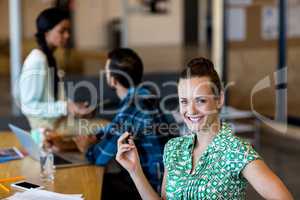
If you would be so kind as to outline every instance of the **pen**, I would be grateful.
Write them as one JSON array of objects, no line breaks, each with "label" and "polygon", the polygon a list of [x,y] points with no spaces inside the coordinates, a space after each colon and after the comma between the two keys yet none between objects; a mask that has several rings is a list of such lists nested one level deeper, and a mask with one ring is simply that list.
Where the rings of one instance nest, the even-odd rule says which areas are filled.
[{"label": "pen", "polygon": [[15,177],[9,178],[0,179],[0,183],[7,182],[11,182],[20,180],[24,180],[26,178],[23,176],[19,176]]},{"label": "pen", "polygon": [[7,187],[0,183],[0,188],[4,190],[5,192],[9,193],[10,191]]}]

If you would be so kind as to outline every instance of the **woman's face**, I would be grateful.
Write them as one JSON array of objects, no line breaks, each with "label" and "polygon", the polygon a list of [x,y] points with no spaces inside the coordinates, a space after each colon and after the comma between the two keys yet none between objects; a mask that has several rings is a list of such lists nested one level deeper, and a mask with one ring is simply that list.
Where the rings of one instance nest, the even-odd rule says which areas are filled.
[{"label": "woman's face", "polygon": [[58,48],[59,47],[65,47],[70,36],[70,22],[68,19],[64,19],[66,20],[63,20],[46,33],[45,36],[47,43],[50,47]]},{"label": "woman's face", "polygon": [[213,93],[212,89],[214,86],[208,77],[192,77],[194,78],[180,79],[178,86],[178,94],[179,98],[180,112],[186,124],[191,131],[196,133],[200,132],[206,132],[210,130],[214,125],[218,125],[218,111],[223,104],[223,94],[218,97]]}]

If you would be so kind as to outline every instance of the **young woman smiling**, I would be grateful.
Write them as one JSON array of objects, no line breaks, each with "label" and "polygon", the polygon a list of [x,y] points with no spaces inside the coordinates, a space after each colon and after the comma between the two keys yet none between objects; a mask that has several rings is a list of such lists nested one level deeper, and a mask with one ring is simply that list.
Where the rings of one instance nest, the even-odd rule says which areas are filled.
[{"label": "young woman smiling", "polygon": [[186,69],[181,73],[178,85],[178,91],[180,111],[185,123],[190,130],[190,134],[180,137],[172,139],[166,144],[164,152],[164,163],[165,169],[161,195],[156,194],[149,184],[143,173],[135,145],[129,133],[124,133],[118,142],[118,152],[116,158],[119,163],[129,172],[142,198],[146,200],[159,199],[184,199],[188,200],[205,199],[245,199],[245,189],[248,181],[264,199],[272,199],[289,200],[293,198],[288,190],[278,177],[270,170],[250,144],[235,136],[230,126],[225,123],[221,123],[219,116],[219,111],[223,105],[224,97],[220,80],[211,61],[204,58],[197,58],[190,61]]}]

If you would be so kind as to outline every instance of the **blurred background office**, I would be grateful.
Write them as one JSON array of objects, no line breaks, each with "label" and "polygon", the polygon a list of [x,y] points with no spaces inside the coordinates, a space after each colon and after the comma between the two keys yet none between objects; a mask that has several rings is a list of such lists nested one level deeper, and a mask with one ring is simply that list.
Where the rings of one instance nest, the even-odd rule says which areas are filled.
[{"label": "blurred background office", "polygon": [[[34,36],[35,32],[35,19],[42,10],[52,6],[56,6],[71,12],[72,20],[72,36],[65,51],[60,50],[56,52],[59,65],[66,73],[66,80],[76,82],[83,80],[91,82],[99,90],[99,70],[104,69],[106,54],[109,50],[120,46],[133,48],[141,55],[145,65],[145,80],[151,80],[159,84],[162,91],[162,96],[166,96],[172,93],[176,95],[176,87],[169,88],[163,85],[164,81],[169,80],[176,81],[178,72],[183,68],[186,61],[195,56],[204,56],[212,58],[226,86],[226,104],[229,108],[227,113],[239,113],[235,116],[229,115],[228,119],[238,124],[241,129],[240,136],[252,139],[253,143],[267,163],[284,181],[296,199],[300,198],[300,174],[299,170],[300,166],[300,94],[298,90],[300,83],[299,73],[300,57],[300,0],[108,0],[0,0],[0,89],[1,93],[0,102],[0,130],[7,130],[7,123],[14,123],[24,128],[29,128],[27,121],[20,113],[17,105],[13,98],[14,86],[20,72],[25,57],[36,44]],[[247,199],[260,199],[254,190],[249,187]],[[78,99],[90,94],[84,90],[79,90]],[[113,102],[115,97],[111,94],[104,94]],[[112,117],[99,114],[98,117]],[[173,100],[170,105],[177,105]]]}]

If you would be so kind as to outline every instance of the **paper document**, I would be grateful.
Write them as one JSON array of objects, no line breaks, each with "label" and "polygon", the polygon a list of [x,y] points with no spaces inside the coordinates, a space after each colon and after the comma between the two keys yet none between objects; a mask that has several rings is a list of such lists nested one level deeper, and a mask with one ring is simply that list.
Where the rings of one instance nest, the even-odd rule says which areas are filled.
[{"label": "paper document", "polygon": [[[267,40],[277,39],[278,37],[278,8],[275,6],[264,6],[262,10],[262,18],[261,29],[262,39]],[[288,6],[287,19],[287,37],[290,38],[299,38],[300,36],[300,28],[299,24],[300,16],[300,5],[294,5],[289,7]]]},{"label": "paper document", "polygon": [[81,194],[70,194],[72,195],[66,194],[62,194],[48,191],[44,190],[30,190],[22,193],[17,193],[12,196],[7,198],[7,200],[47,200],[82,200],[84,199]]},{"label": "paper document", "polygon": [[226,32],[227,30],[227,38],[231,41],[244,41],[246,38],[246,13],[245,9],[241,8],[229,8],[228,10],[227,8],[226,14],[228,25]]}]

